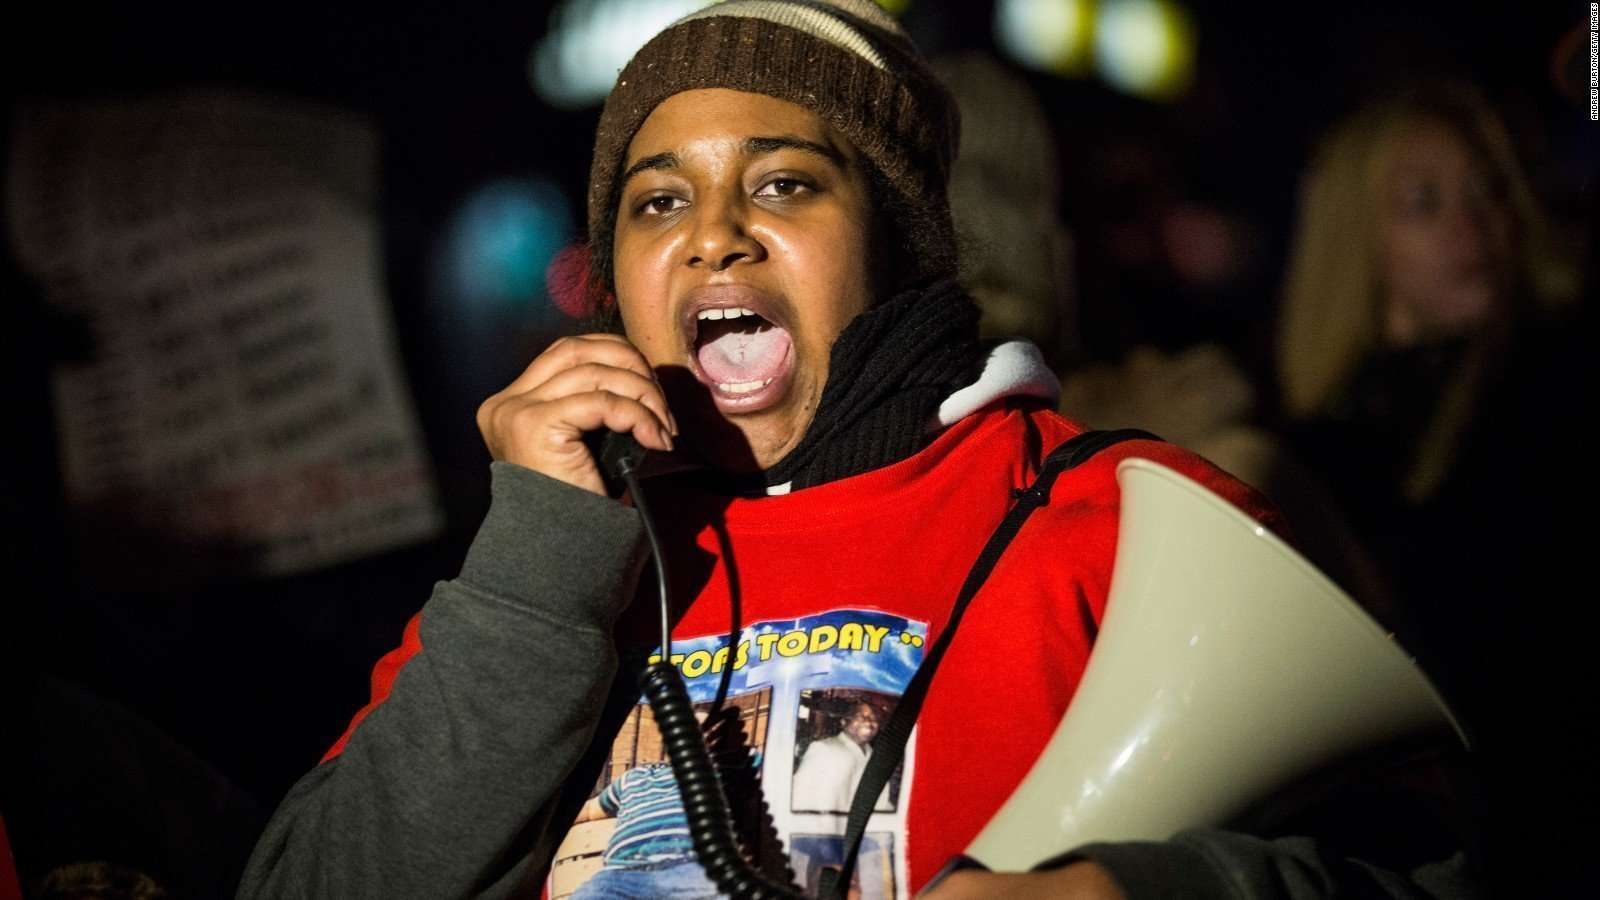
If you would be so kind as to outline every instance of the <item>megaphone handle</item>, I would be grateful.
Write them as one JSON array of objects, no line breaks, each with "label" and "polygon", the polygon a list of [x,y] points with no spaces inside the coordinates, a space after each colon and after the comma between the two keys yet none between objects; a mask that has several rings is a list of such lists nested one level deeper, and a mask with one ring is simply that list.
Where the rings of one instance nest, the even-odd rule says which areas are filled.
[{"label": "megaphone handle", "polygon": [[1161,440],[1154,435],[1134,428],[1108,431],[1087,431],[1067,440],[1047,455],[1030,487],[1012,491],[1016,501],[990,537],[967,576],[938,639],[931,646],[885,724],[873,740],[872,750],[852,801],[843,842],[846,852],[839,870],[824,869],[817,897],[842,899],[852,877],[867,823],[886,784],[903,759],[906,744],[933,678],[973,597],[987,580],[996,563],[1032,512],[1047,503],[1056,478],[1109,446],[1129,440]]}]

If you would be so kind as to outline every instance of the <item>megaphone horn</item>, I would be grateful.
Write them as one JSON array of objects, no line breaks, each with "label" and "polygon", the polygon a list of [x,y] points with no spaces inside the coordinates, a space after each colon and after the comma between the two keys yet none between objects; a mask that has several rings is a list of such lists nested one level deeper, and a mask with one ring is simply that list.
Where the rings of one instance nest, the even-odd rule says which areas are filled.
[{"label": "megaphone horn", "polygon": [[965,852],[994,871],[1023,871],[1068,849],[1093,841],[1164,840],[1183,828],[1221,824],[1279,789],[1339,758],[1396,738],[1449,726],[1466,742],[1459,725],[1429,680],[1387,632],[1313,566],[1258,523],[1193,481],[1152,461],[1129,458],[1116,470],[1122,495],[1118,548],[1102,626],[1079,687],[1061,723],[1025,779]]}]

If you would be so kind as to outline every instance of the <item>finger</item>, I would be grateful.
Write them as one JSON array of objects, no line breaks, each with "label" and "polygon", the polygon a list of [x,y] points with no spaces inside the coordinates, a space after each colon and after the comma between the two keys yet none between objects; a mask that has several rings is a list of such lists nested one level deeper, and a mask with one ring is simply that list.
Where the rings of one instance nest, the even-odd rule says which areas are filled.
[{"label": "finger", "polygon": [[573,394],[606,391],[635,399],[647,406],[676,435],[677,430],[661,386],[653,379],[645,378],[634,371],[595,363],[586,363],[557,373],[542,384],[526,393],[527,398],[541,402],[548,402]]},{"label": "finger", "polygon": [[958,871],[932,882],[916,895],[919,900],[961,900],[996,897],[1005,897],[1011,900],[1061,900],[1068,897],[1077,900],[1126,900],[1126,895],[1107,871],[1094,862],[1078,861],[1057,869],[1016,873],[1000,873],[972,870]]},{"label": "finger", "polygon": [[592,431],[603,427],[613,432],[630,433],[643,445],[650,448],[670,452],[673,448],[671,436],[664,421],[651,409],[635,398],[602,390],[588,393],[571,395],[552,401],[548,404],[555,419],[570,426],[580,433]]},{"label": "finger", "polygon": [[502,393],[521,393],[530,390],[546,381],[559,371],[589,362],[595,362],[633,371],[646,378],[655,379],[653,370],[640,352],[624,338],[616,335],[591,334],[561,338],[553,343],[530,364]]},{"label": "finger", "polygon": [[595,334],[563,337],[554,342],[531,363],[503,392],[508,393],[522,393],[540,385],[559,371],[589,362],[598,362],[638,372],[642,376],[654,378],[654,373],[637,349],[619,336]]},{"label": "finger", "polygon": [[960,871],[952,874],[918,895],[916,900],[977,900],[999,896],[1006,896],[1016,900],[1038,896],[1026,890],[1027,873],[994,873],[983,871]]}]

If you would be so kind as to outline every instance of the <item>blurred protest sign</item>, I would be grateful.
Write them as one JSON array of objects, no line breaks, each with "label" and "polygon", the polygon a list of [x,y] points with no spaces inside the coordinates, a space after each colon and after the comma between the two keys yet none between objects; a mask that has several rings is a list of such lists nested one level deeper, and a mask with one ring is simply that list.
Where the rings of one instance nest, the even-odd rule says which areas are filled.
[{"label": "blurred protest sign", "polygon": [[128,548],[178,548],[179,571],[263,575],[293,573],[415,542],[435,534],[442,525],[431,474],[399,363],[384,291],[376,215],[376,133],[361,118],[324,107],[211,90],[116,101],[39,101],[21,108],[14,121],[7,193],[8,223],[15,256],[50,304],[84,321],[95,343],[91,359],[57,365],[54,392],[63,482],[91,558],[130,566],[155,565]]}]

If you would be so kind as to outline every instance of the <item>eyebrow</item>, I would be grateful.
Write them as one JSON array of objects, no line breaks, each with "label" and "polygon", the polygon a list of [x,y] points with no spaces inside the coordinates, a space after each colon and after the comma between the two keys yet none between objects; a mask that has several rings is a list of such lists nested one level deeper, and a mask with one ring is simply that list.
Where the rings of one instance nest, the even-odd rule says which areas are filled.
[{"label": "eyebrow", "polygon": [[651,170],[664,170],[677,168],[680,164],[676,154],[669,151],[645,157],[637,161],[624,172],[618,182],[619,188],[624,185],[634,176],[644,171]]},{"label": "eyebrow", "polygon": [[745,155],[764,155],[784,149],[791,149],[812,154],[821,157],[841,169],[848,169],[848,162],[841,151],[832,145],[820,143],[791,135],[783,135],[768,137],[749,137],[744,144]]},{"label": "eyebrow", "polygon": [[[818,156],[842,170],[848,170],[848,161],[842,152],[836,147],[792,135],[749,137],[743,143],[742,152],[747,156],[760,156],[786,149],[796,150]],[[619,189],[634,176],[642,172],[652,170],[668,170],[678,168],[681,162],[675,153],[668,151],[641,158],[626,169],[618,180]]]}]

